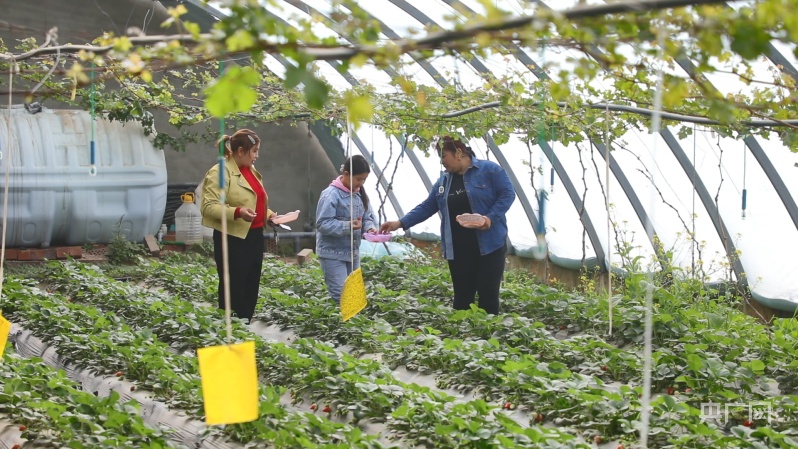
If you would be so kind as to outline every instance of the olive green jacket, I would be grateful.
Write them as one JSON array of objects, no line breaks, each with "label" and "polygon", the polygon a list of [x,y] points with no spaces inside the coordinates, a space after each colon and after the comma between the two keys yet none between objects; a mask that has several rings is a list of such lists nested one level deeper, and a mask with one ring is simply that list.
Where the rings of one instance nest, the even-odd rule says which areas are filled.
[{"label": "olive green jacket", "polygon": [[[221,192],[219,186],[219,163],[212,167],[207,173],[203,182],[201,213],[203,225],[221,231],[223,212],[227,218],[227,234],[244,239],[250,230],[251,223],[241,219],[234,219],[236,208],[243,207],[256,209],[257,196],[233,159],[227,158],[224,165],[225,171],[225,200],[226,206],[221,203]],[[266,195],[266,220],[274,214],[268,207],[268,195]],[[251,170],[258,180],[262,183],[262,176],[253,166]]]}]

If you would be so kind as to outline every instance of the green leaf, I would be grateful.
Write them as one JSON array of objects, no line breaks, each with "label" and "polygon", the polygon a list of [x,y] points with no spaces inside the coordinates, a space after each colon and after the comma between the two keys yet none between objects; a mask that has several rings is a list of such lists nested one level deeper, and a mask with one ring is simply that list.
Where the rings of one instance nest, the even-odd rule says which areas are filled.
[{"label": "green leaf", "polygon": [[747,363],[748,366],[754,373],[759,374],[763,374],[766,367],[765,363],[758,359],[754,359]]},{"label": "green leaf", "polygon": [[367,95],[359,95],[353,94],[351,95],[347,95],[346,101],[347,109],[347,118],[350,124],[356,129],[358,128],[360,123],[370,121],[373,114],[373,108],[370,99]]},{"label": "green leaf", "polygon": [[228,69],[223,76],[205,89],[205,106],[214,117],[224,117],[230,114],[250,111],[257,99],[257,93],[254,88],[260,82],[260,75],[250,67],[236,67]]},{"label": "green leaf", "polygon": [[676,405],[676,401],[675,400],[672,396],[668,395],[663,395],[662,397],[665,404],[669,410],[673,410],[674,409]]},{"label": "green leaf", "polygon": [[732,51],[736,52],[745,59],[754,59],[768,51],[768,45],[770,41],[770,36],[760,27],[748,22],[743,22],[735,27],[731,34],[732,40],[731,47]]},{"label": "green leaf", "polygon": [[695,372],[699,372],[703,368],[704,364],[700,356],[696,354],[687,354],[687,362],[688,366],[691,370]]},{"label": "green leaf", "polygon": [[285,76],[284,83],[285,87],[291,89],[296,87],[300,84],[306,81],[310,75],[308,71],[302,67],[292,67],[287,68]]},{"label": "green leaf", "polygon": [[228,51],[234,52],[251,49],[255,45],[256,41],[255,37],[247,30],[239,29],[232,35],[228,37],[225,41]]},{"label": "green leaf", "polygon": [[330,88],[326,83],[314,77],[312,77],[305,82],[305,87],[304,92],[306,101],[309,106],[314,109],[321,109],[328,100]]}]

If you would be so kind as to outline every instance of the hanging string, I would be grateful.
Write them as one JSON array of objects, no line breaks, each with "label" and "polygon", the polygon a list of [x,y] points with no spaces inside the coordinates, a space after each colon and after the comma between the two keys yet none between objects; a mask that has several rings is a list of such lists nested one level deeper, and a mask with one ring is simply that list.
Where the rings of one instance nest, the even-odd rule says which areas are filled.
[{"label": "hanging string", "polygon": [[[555,171],[553,165],[550,169],[549,192],[553,193],[554,189]],[[555,124],[552,122],[549,129],[549,135],[554,141],[555,129]],[[541,176],[545,176],[545,170],[541,170]]]},{"label": "hanging string", "polygon": [[3,206],[2,231],[2,240],[0,243],[0,295],[2,295],[3,284],[4,280],[4,269],[6,242],[8,215],[8,200],[10,167],[12,160],[11,154],[12,126],[12,104],[13,82],[13,72],[18,70],[17,63],[12,55],[9,71],[8,114],[7,125],[7,150],[5,156],[0,150],[0,160],[5,159],[4,195]]},{"label": "hanging string", "polygon": [[[613,314],[612,291],[612,272],[611,259],[612,253],[611,234],[610,205],[610,149],[609,126],[610,114],[608,106],[605,109],[605,163],[605,183],[606,187],[605,202],[605,206],[607,214],[607,255],[606,264],[608,271],[607,275],[608,313],[608,335],[612,337],[613,327]],[[604,102],[608,105],[609,102]]]},{"label": "hanging string", "polygon": [[693,187],[692,198],[691,233],[692,231],[691,242],[691,265],[692,275],[694,278],[696,271],[695,261],[696,239],[696,222],[695,220],[696,216],[695,212],[696,200],[696,188],[695,186],[697,173],[696,164],[697,129],[695,124],[693,124],[693,154],[692,163],[693,167],[692,182]]},{"label": "hanging string", "polygon": [[[550,184],[551,186],[551,190],[553,193],[553,189],[555,177],[555,170],[553,166],[551,168],[551,180]],[[561,127],[561,138],[560,142],[565,146],[564,141],[565,143],[565,132],[564,134],[565,129]]]},{"label": "hanging string", "polygon": [[[652,355],[653,311],[653,272],[649,269],[645,298],[645,320],[643,362],[643,386],[641,406],[640,447],[647,449],[650,417]],[[654,110],[652,114],[652,121],[651,132],[652,140],[651,153],[653,162],[652,166],[656,166],[656,153],[661,125],[664,77],[663,68],[665,61],[664,49],[665,45],[665,33],[664,22],[660,19],[659,24],[657,40],[658,49],[657,58],[659,62],[654,100]],[[652,175],[652,182],[655,186],[650,190],[649,207],[653,214],[655,202],[656,178],[657,169]],[[653,224],[650,217],[646,221],[646,231],[649,236],[653,233]]]},{"label": "hanging string", "polygon": [[347,115],[347,147],[346,151],[349,162],[349,179],[350,201],[350,264],[352,270],[354,271],[354,230],[353,226],[354,216],[354,203],[353,199],[354,195],[353,174],[353,162],[351,152],[350,144],[352,140],[352,134],[353,130]]},{"label": "hanging string", "polygon": [[[222,208],[221,233],[222,251],[222,262],[223,274],[225,315],[226,337],[228,344],[232,344],[232,330],[231,307],[230,289],[229,260],[227,228],[227,212],[225,180],[225,148],[229,147],[229,141],[225,141],[223,138],[225,134],[225,122],[224,118],[220,118],[219,122],[220,130],[219,165],[219,178],[220,200]],[[221,78],[224,71],[224,61],[219,61],[219,74]]]},{"label": "hanging string", "polygon": [[[545,216],[546,202],[548,196],[548,192],[546,188],[545,169],[545,156],[544,145],[547,139],[546,132],[546,120],[545,102],[546,98],[545,83],[545,79],[540,79],[541,83],[539,106],[539,120],[537,132],[537,142],[540,153],[539,160],[541,174],[539,183],[540,185],[537,190],[538,196],[538,227],[536,230],[536,240],[537,246],[532,250],[533,257],[539,260],[547,259],[548,253],[546,238]],[[544,39],[540,45],[538,58],[541,62],[541,67],[545,67],[545,50],[546,44]],[[553,153],[553,144],[551,150]]]},{"label": "hanging string", "polygon": [[[538,200],[539,214],[538,227],[536,231],[539,247],[545,247],[545,203],[548,196],[548,193],[546,189],[546,183],[545,176],[541,176],[539,181],[540,185],[538,192]],[[542,133],[539,129],[538,140],[538,145],[540,152],[539,157],[539,161],[541,173],[545,173],[545,154],[543,149],[543,145],[546,139],[544,130]],[[554,144],[552,141],[552,153],[554,150]],[[541,243],[541,237],[544,239]]]},{"label": "hanging string", "polygon": [[747,148],[743,139],[743,178],[742,201],[742,219],[746,219],[747,197],[746,181],[747,173]]},{"label": "hanging string", "polygon": [[[311,155],[310,144],[307,151],[306,172],[306,179],[308,194],[308,199],[307,206],[308,216],[307,221],[310,226],[306,226],[306,231],[310,231],[314,226],[310,218],[310,212],[312,209],[312,205],[311,174]],[[308,129],[308,136],[309,144],[312,140],[312,134],[309,122],[306,125]]]},{"label": "hanging string", "polygon": [[91,122],[90,126],[91,130],[90,151],[90,167],[89,176],[96,176],[97,172],[96,163],[95,131],[95,86],[94,82],[95,72],[95,64],[93,59],[91,63],[90,86],[90,99],[91,109],[90,114]]},{"label": "hanging string", "polygon": [[[483,139],[485,142],[486,146],[485,148],[486,160],[490,160],[490,149],[489,141],[486,137],[487,133],[483,134]],[[488,120],[486,116],[485,120],[486,130],[488,127]]]}]

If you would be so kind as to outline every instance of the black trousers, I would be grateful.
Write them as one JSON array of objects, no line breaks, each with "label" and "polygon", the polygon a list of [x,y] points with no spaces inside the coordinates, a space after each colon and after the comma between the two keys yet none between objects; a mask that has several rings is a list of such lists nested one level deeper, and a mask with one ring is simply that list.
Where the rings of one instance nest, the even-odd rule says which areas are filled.
[{"label": "black trousers", "polygon": [[466,252],[459,257],[456,250],[454,260],[448,261],[453,284],[454,294],[453,308],[457,310],[468,310],[478,294],[479,299],[478,306],[490,314],[499,314],[499,290],[505,267],[505,257],[507,249],[506,244],[499,249],[483,256],[478,253]]},{"label": "black trousers", "polygon": [[[231,308],[234,314],[240,318],[250,320],[254,313],[258,297],[260,280],[263,262],[264,243],[263,228],[250,229],[245,239],[227,235],[228,249],[230,292]],[[218,298],[218,306],[222,311],[225,307],[222,250],[222,237],[221,232],[215,230],[213,234],[214,254],[219,279]]]}]

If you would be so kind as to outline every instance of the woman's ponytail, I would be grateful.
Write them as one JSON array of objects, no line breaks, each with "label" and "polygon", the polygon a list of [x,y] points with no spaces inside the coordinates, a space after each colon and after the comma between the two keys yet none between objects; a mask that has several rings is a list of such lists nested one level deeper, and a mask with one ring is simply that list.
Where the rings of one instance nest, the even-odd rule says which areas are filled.
[{"label": "woman's ponytail", "polygon": [[217,149],[220,145],[224,144],[224,157],[227,158],[231,156],[232,156],[232,151],[230,147],[230,142],[231,136],[227,135],[223,135],[217,142]]}]

